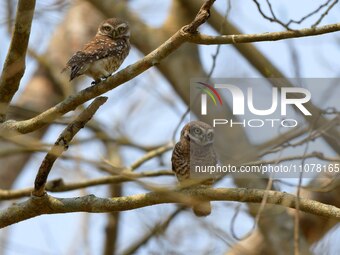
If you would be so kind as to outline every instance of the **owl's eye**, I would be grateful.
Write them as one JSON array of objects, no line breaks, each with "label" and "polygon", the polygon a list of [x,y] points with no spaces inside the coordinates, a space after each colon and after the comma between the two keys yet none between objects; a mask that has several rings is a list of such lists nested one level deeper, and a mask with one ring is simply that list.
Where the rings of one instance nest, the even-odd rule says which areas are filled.
[{"label": "owl's eye", "polygon": [[201,130],[198,128],[194,128],[193,131],[194,134],[201,134]]},{"label": "owl's eye", "polygon": [[126,28],[124,27],[120,27],[119,26],[118,31],[120,34],[124,32]]},{"label": "owl's eye", "polygon": [[208,139],[211,140],[213,139],[213,133],[208,133],[207,136]]},{"label": "owl's eye", "polygon": [[112,28],[109,26],[103,26],[103,30],[106,32],[110,32]]}]

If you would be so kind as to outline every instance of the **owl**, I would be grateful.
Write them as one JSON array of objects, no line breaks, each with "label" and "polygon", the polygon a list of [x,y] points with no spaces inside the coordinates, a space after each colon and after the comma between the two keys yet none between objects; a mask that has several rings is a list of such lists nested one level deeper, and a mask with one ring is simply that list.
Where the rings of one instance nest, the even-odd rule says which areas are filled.
[{"label": "owl", "polygon": [[[190,169],[194,169],[197,166],[216,166],[217,162],[217,158],[213,147],[214,135],[214,129],[209,125],[200,121],[191,121],[182,128],[180,140],[175,146],[173,151],[171,160],[172,162],[172,169],[180,183],[190,179]],[[209,200],[193,207],[193,210],[196,216],[208,216],[211,212],[211,206]],[[204,186],[209,186],[213,183],[211,179],[204,181]]]},{"label": "owl", "polygon": [[82,50],[76,52],[67,63],[63,71],[70,70],[70,81],[79,76],[84,74],[93,78],[92,85],[99,83],[103,79],[105,79],[118,69],[128,55],[130,48],[130,44],[129,40],[130,36],[130,32],[128,23],[117,18],[111,18],[104,21],[99,27],[96,35],[91,41],[84,46]]}]

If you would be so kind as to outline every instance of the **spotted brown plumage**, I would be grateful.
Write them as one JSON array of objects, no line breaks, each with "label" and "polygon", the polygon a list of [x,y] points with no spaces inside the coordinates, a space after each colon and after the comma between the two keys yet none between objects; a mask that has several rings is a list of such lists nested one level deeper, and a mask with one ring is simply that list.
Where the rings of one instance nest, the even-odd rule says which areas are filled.
[{"label": "spotted brown plumage", "polygon": [[70,70],[70,81],[79,76],[84,74],[93,78],[95,84],[108,77],[119,68],[128,54],[130,49],[130,44],[129,40],[130,34],[129,26],[126,22],[116,18],[110,18],[102,23],[99,27],[96,35],[90,42],[86,44],[82,50],[75,53],[67,63],[64,70]]},{"label": "spotted brown plumage", "polygon": [[[175,146],[173,151],[171,160],[172,162],[172,169],[180,183],[184,182],[191,179],[190,170],[195,168],[195,166],[215,166],[217,163],[217,158],[213,147],[214,131],[210,125],[200,121],[191,121],[183,127],[179,142]],[[193,207],[193,210],[196,216],[208,216],[211,212],[211,206],[209,201],[203,202],[198,205]],[[213,180],[209,179],[204,182],[204,187],[210,186]]]}]

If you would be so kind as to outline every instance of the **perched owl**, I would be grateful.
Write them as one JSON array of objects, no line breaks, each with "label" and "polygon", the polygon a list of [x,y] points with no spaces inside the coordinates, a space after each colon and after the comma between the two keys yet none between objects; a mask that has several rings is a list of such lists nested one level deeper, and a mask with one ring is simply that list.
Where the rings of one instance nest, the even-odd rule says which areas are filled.
[{"label": "perched owl", "polygon": [[[216,155],[213,147],[214,135],[214,129],[209,125],[200,121],[192,121],[185,125],[181,132],[180,141],[175,146],[173,151],[171,160],[172,162],[172,169],[175,173],[179,182],[183,182],[186,180],[190,179],[190,167],[192,170],[196,166],[215,166],[217,163]],[[193,210],[196,216],[208,216],[211,212],[211,206],[209,200],[208,202],[204,202],[193,208]],[[213,184],[211,179],[204,182],[205,185],[209,185]]]},{"label": "perched owl", "polygon": [[70,70],[70,81],[79,76],[84,74],[93,78],[94,80],[91,84],[95,84],[108,77],[115,71],[118,69],[128,54],[130,49],[130,44],[129,40],[130,34],[128,23],[117,18],[110,18],[103,22],[99,27],[96,35],[90,42],[86,44],[82,50],[75,53],[67,63],[63,71]]}]

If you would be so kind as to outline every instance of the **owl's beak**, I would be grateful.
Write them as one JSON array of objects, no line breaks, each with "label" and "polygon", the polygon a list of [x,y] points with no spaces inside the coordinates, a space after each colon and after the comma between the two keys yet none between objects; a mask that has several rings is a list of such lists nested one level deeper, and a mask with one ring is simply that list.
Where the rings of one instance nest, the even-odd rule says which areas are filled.
[{"label": "owl's beak", "polygon": [[200,139],[202,145],[206,145],[207,143],[207,138],[206,134],[203,134]]},{"label": "owl's beak", "polygon": [[207,134],[203,134],[201,139],[200,139],[203,146],[204,144],[204,146],[213,143],[208,139],[208,135]]}]

